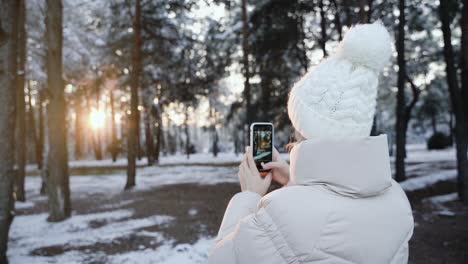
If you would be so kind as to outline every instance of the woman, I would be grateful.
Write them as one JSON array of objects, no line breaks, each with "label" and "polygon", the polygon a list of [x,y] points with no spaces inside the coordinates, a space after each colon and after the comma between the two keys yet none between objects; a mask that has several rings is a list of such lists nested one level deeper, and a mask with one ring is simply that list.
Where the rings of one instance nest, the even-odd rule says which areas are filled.
[{"label": "woman", "polygon": [[[274,161],[263,166],[273,170],[264,178],[259,176],[249,148],[239,168],[239,176],[242,191],[232,198],[227,209],[214,247],[209,258],[209,263],[266,263],[270,264],[283,263],[408,263],[408,243],[413,233],[413,219],[410,205],[404,192],[391,176],[390,163],[386,136],[369,137],[375,110],[378,81],[378,76],[391,57],[391,39],[386,29],[379,23],[355,26],[347,32],[336,53],[322,62],[300,80],[292,89],[288,103],[288,114],[301,140],[292,148],[289,167],[275,151]],[[286,186],[265,196],[272,179]]]}]

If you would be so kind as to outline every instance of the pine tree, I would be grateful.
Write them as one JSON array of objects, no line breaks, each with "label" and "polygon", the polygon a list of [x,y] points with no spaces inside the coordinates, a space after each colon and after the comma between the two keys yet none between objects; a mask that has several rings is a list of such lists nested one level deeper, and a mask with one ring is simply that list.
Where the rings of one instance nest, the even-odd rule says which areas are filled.
[{"label": "pine tree", "polygon": [[13,219],[14,206],[13,191],[13,186],[15,177],[14,170],[14,155],[11,154],[14,149],[15,136],[13,127],[15,127],[15,89],[16,87],[15,78],[17,67],[17,47],[15,34],[17,31],[17,19],[18,1],[0,1],[0,143],[2,147],[0,150],[0,263],[8,263],[7,254],[8,236],[10,225]]},{"label": "pine tree", "polygon": [[47,8],[45,21],[46,27],[47,59],[47,90],[49,94],[49,103],[47,109],[49,151],[48,149],[46,187],[48,195],[49,215],[48,220],[53,222],[57,221],[61,221],[69,217],[71,212],[69,181],[66,122],[66,108],[64,96],[64,86],[62,78],[62,46],[63,42],[62,23],[62,4],[61,0],[47,0],[46,4]]}]

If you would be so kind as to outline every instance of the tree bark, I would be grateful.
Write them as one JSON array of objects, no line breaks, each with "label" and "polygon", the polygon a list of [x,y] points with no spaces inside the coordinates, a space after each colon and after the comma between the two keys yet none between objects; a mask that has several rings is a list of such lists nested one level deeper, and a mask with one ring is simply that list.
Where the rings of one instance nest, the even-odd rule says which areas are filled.
[{"label": "tree bark", "polygon": [[455,136],[457,156],[458,185],[457,183],[459,198],[466,203],[468,202],[468,196],[466,192],[466,180],[468,176],[467,145],[468,147],[467,136],[467,129],[465,115],[463,107],[463,101],[461,92],[459,88],[456,72],[453,49],[451,41],[450,17],[449,10],[450,6],[448,1],[440,0],[439,13],[441,21],[444,43],[444,56],[446,64],[446,77],[453,110],[455,117]]},{"label": "tree bark", "polygon": [[[461,67],[462,97],[464,102],[465,123],[468,129],[468,0],[463,0],[462,16],[460,21],[461,25],[461,33],[462,31],[461,40],[461,61],[460,65]],[[468,130],[466,135],[468,138]]]},{"label": "tree bark", "polygon": [[326,57],[327,55],[326,47],[327,37],[326,28],[327,24],[326,17],[326,13],[324,7],[324,0],[321,0],[320,2],[319,0],[320,19],[321,34],[320,45],[323,52],[323,56]]},{"label": "tree bark", "polygon": [[15,135],[14,129],[15,125],[15,112],[16,96],[15,91],[16,85],[15,80],[17,65],[17,44],[16,46],[17,18],[16,13],[18,9],[18,1],[0,1],[0,147],[0,186],[0,263],[8,263],[7,255],[8,237],[10,225],[13,219],[14,206],[13,187],[15,177],[14,172],[14,156],[11,151],[14,151]]},{"label": "tree bark", "polygon": [[113,92],[111,89],[110,94],[110,98],[111,118],[111,154],[113,162],[115,162],[117,158],[118,150],[117,134],[116,127],[115,116],[115,112],[114,99]]},{"label": "tree bark", "polygon": [[36,146],[36,157],[37,161],[38,169],[42,169],[43,167],[43,160],[44,138],[44,120],[43,105],[45,100],[44,99],[44,89],[40,89],[38,93],[39,93],[38,98],[39,98],[38,103],[38,142]]},{"label": "tree bark", "polygon": [[128,153],[127,160],[128,158],[127,173],[127,181],[125,189],[129,189],[135,186],[136,166],[136,159],[138,149],[137,145],[138,121],[138,91],[140,84],[141,60],[141,4],[140,0],[136,0],[135,7],[135,12],[133,24],[133,38],[132,61],[131,90],[130,109],[131,111],[128,124],[129,126],[127,149],[128,147]]},{"label": "tree bark", "polygon": [[334,19],[334,24],[338,34],[338,40],[341,41],[342,39],[342,25],[340,15],[340,11],[339,6],[337,2],[339,0],[332,0],[331,2],[333,5],[335,10]]},{"label": "tree bark", "polygon": [[148,161],[148,166],[152,166],[154,163],[154,145],[152,129],[152,121],[150,111],[151,113],[150,107],[152,106],[147,106],[145,109],[145,136],[146,154]]},{"label": "tree bark", "polygon": [[249,127],[253,119],[253,115],[251,103],[251,98],[250,75],[249,51],[249,41],[248,43],[249,32],[247,8],[247,0],[242,0],[242,19],[243,23],[242,32],[242,38],[243,60],[243,64],[244,86],[243,97],[245,101],[246,112],[245,123]]},{"label": "tree bark", "polygon": [[25,74],[26,52],[26,40],[25,17],[26,8],[25,7],[25,0],[18,0],[18,6],[19,4],[17,15],[18,16],[17,49],[18,60],[17,65],[16,94],[16,153],[17,177],[15,183],[15,187],[16,199],[20,201],[25,201],[24,181],[25,177],[26,147],[26,137],[25,106]]},{"label": "tree bark", "polygon": [[162,133],[163,133],[162,129],[161,110],[159,105],[155,106],[153,106],[154,112],[153,110],[153,115],[156,121],[156,144],[154,158],[156,163],[159,163],[159,159],[161,150],[163,145],[162,143],[163,137]]},{"label": "tree bark", "polygon": [[399,8],[400,12],[399,17],[398,32],[396,48],[397,50],[398,76],[397,84],[398,88],[397,96],[396,117],[396,159],[395,163],[396,169],[395,177],[396,181],[403,181],[406,179],[405,170],[406,138],[406,115],[405,108],[406,110],[405,89],[405,78],[406,74],[405,49],[405,0],[399,0]]},{"label": "tree bark", "polygon": [[186,137],[185,144],[186,154],[188,160],[190,158],[191,146],[189,129],[188,118],[188,106],[185,106],[185,111],[184,128],[184,132]]},{"label": "tree bark", "polygon": [[64,95],[64,87],[62,77],[62,50],[63,38],[62,25],[63,21],[62,14],[63,9],[61,0],[46,0],[47,12],[45,21],[46,27],[47,59],[47,74],[48,90],[50,95],[49,102],[47,109],[48,125],[49,155],[47,164],[48,168],[47,186],[49,213],[48,221],[61,221],[69,217],[71,212],[70,199],[69,180],[66,129],[66,105]]},{"label": "tree bark", "polygon": [[82,157],[82,142],[83,122],[83,109],[81,104],[82,102],[82,98],[81,91],[79,91],[75,103],[75,159],[81,159]]}]

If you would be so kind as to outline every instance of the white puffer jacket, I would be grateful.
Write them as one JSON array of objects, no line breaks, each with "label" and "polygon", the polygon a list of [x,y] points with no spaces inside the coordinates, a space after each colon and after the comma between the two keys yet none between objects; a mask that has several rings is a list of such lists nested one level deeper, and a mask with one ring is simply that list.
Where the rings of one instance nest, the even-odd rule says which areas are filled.
[{"label": "white puffer jacket", "polygon": [[306,140],[294,147],[291,156],[291,182],[288,186],[270,193],[262,198],[258,194],[250,192],[242,192],[235,195],[228,205],[217,239],[215,246],[210,254],[209,263],[226,264],[240,263],[244,264],[327,263],[342,264],[359,263],[408,263],[408,242],[412,235],[413,229],[412,210],[405,194],[399,185],[391,178],[390,163],[386,136],[379,136],[360,139],[333,141]]}]

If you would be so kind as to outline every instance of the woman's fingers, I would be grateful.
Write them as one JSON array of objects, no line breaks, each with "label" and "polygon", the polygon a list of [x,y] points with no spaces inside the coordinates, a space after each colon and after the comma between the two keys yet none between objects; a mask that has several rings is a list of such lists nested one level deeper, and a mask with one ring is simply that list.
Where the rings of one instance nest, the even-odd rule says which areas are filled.
[{"label": "woman's fingers", "polygon": [[250,146],[249,149],[247,153],[246,152],[248,165],[251,170],[257,170],[256,164],[253,158],[252,152]]},{"label": "woman's fingers", "polygon": [[272,179],[272,174],[271,172],[267,174],[263,179],[263,183],[266,190],[268,189],[271,183]]},{"label": "woman's fingers", "polygon": [[278,168],[282,166],[282,163],[278,161],[273,161],[271,162],[267,162],[269,163],[262,164],[263,169],[269,170],[272,169]]},{"label": "woman's fingers", "polygon": [[274,146],[273,148],[272,159],[273,161],[277,161],[281,159],[280,155],[276,148]]}]

